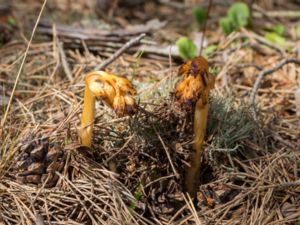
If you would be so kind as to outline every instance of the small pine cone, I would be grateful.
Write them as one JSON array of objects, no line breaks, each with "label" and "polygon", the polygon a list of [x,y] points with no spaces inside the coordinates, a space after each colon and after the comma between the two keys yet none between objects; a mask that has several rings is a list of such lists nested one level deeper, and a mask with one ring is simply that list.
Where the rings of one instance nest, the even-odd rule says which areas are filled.
[{"label": "small pine cone", "polygon": [[16,168],[17,172],[16,179],[19,183],[30,184],[43,185],[48,188],[55,186],[59,178],[56,172],[61,172],[64,167],[66,159],[66,155],[62,148],[58,145],[49,143],[48,138],[35,138],[20,144],[19,151],[20,149],[20,155],[16,159]]}]

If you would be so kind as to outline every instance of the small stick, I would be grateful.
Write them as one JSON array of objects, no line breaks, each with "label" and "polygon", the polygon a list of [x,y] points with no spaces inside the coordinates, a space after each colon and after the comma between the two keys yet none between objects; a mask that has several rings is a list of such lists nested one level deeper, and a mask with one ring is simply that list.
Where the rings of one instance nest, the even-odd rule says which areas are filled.
[{"label": "small stick", "polygon": [[270,11],[266,11],[258,5],[257,4],[253,4],[253,9],[254,9],[258,12],[255,12],[255,16],[256,18],[260,18],[263,16],[267,17],[273,21],[271,22],[275,22],[277,21],[273,18],[285,18],[290,19],[299,18],[300,15],[300,11],[298,10],[286,10]]},{"label": "small stick", "polygon": [[94,70],[102,70],[114,61],[128,49],[134,45],[140,42],[146,35],[147,34],[143,33],[141,34],[133,39],[132,39],[126,43],[118,50],[109,58],[106,60],[100,65],[94,68]]},{"label": "small stick", "polygon": [[206,31],[207,23],[207,22],[209,18],[209,14],[211,10],[212,2],[212,0],[209,0],[209,3],[207,11],[205,18],[204,24],[203,28],[201,41],[200,45],[200,49],[199,54],[200,55],[202,54],[203,46],[204,39]]},{"label": "small stick", "polygon": [[283,188],[296,187],[300,186],[300,181],[296,181],[292,182],[285,182],[278,184],[273,184],[264,186],[260,186],[259,189],[277,188]]},{"label": "small stick", "polygon": [[177,172],[173,163],[170,155],[165,144],[157,130],[154,127],[155,132],[159,139],[165,151],[170,164],[174,174],[177,179],[181,178],[180,177],[179,173]]},{"label": "small stick", "polygon": [[257,115],[255,103],[256,97],[257,92],[260,86],[260,84],[264,76],[271,74],[280,69],[285,65],[291,63],[299,64],[300,66],[300,57],[299,59],[293,58],[286,58],[288,59],[284,59],[274,66],[273,68],[261,71],[258,75],[256,80],[253,86],[252,92],[250,96],[250,100],[252,105],[253,111],[253,115],[255,120],[257,120]]},{"label": "small stick", "polygon": [[58,47],[61,60],[62,65],[65,73],[67,77],[71,83],[74,81],[71,70],[70,69],[65,52],[64,53],[63,43],[59,42],[58,43]]},{"label": "small stick", "polygon": [[31,43],[37,27],[39,23],[41,16],[47,2],[47,0],[44,0],[44,2],[39,13],[37,20],[34,27],[29,41],[23,58],[22,62],[17,75],[12,92],[10,96],[10,97],[5,113],[1,122],[1,127],[3,128],[7,118],[8,114],[9,111],[11,106],[15,91],[18,84],[18,82],[20,78],[21,73],[24,66]]}]

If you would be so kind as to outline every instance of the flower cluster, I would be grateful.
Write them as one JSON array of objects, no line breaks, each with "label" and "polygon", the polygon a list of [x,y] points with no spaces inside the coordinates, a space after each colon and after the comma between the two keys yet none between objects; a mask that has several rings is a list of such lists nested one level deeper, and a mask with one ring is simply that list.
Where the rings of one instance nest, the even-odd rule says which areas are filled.
[{"label": "flower cluster", "polygon": [[182,76],[184,78],[177,85],[175,95],[179,102],[183,104],[189,108],[193,108],[200,97],[201,98],[206,98],[205,93],[214,87],[214,79],[213,75],[208,72],[208,64],[205,58],[199,56],[192,60],[189,60],[182,65],[179,69],[178,75]]},{"label": "flower cluster", "polygon": [[135,113],[137,109],[137,104],[132,96],[136,94],[136,90],[135,89],[129,80],[124,77],[122,77],[102,71],[95,71],[88,74],[85,79],[86,85],[90,90],[96,97],[100,97],[109,107],[113,108],[117,115],[117,116],[121,117],[125,115],[131,115]]}]

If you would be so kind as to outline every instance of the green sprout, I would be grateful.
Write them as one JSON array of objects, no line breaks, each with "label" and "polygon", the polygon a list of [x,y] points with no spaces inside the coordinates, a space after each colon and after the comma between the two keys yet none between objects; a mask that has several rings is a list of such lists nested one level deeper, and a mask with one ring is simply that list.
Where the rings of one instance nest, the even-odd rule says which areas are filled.
[{"label": "green sprout", "polygon": [[206,10],[204,8],[200,7],[194,7],[192,10],[193,15],[195,19],[199,26],[203,26],[206,18]]},{"label": "green sprout", "polygon": [[271,31],[276,33],[281,36],[284,34],[285,30],[285,29],[284,25],[280,24],[279,24],[275,26],[271,29]]},{"label": "green sprout", "polygon": [[269,41],[281,47],[285,47],[286,43],[285,39],[284,37],[280,35],[275,32],[268,32],[265,34],[265,38]]},{"label": "green sprout", "polygon": [[193,41],[186,37],[181,37],[178,41],[177,39],[176,45],[179,51],[181,57],[185,60],[191,59],[195,58],[198,54],[197,46],[195,45]]},{"label": "green sprout", "polygon": [[141,182],[137,187],[134,193],[134,199],[131,203],[129,207],[130,210],[135,210],[139,201],[141,200],[142,196],[142,187],[143,189]]},{"label": "green sprout", "polygon": [[269,29],[269,31],[265,33],[264,37],[269,41],[281,47],[285,47],[286,43],[286,41],[283,35],[284,35],[285,29],[283,25],[281,24],[279,24]]},{"label": "green sprout", "polygon": [[215,52],[218,47],[216,44],[212,44],[208,46],[204,49],[203,54],[204,57],[207,58],[214,52]]},{"label": "green sprout", "polygon": [[8,22],[7,20],[8,25],[10,25],[12,27],[16,27],[17,26],[17,22],[16,19],[10,16],[9,18],[8,16]]},{"label": "green sprout", "polygon": [[250,20],[250,10],[247,4],[240,2],[236,2],[238,3],[234,3],[229,9],[227,14],[228,18],[232,21],[236,29],[238,29],[242,27],[246,27],[249,24]]},{"label": "green sprout", "polygon": [[296,34],[299,39],[300,37],[300,26],[299,24],[296,28]]},{"label": "green sprout", "polygon": [[241,2],[237,2],[232,5],[227,12],[227,17],[223,18],[220,19],[219,24],[225,34],[227,35],[231,33],[236,30],[238,30],[243,27],[247,27],[250,23],[250,10],[247,4]]}]

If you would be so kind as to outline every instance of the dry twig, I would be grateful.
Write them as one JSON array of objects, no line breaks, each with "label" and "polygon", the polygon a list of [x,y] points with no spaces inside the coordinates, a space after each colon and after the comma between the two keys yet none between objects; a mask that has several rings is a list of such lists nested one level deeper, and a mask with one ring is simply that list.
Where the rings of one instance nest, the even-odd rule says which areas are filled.
[{"label": "dry twig", "polygon": [[58,45],[59,52],[61,60],[62,65],[65,73],[67,77],[71,83],[75,80],[74,79],[67,60],[66,55],[63,48],[63,43],[59,42]]},{"label": "dry twig", "polygon": [[114,53],[111,57],[106,60],[100,65],[94,68],[94,70],[102,70],[110,64],[115,60],[122,54],[131,47],[136,44],[140,42],[140,40],[144,38],[146,35],[147,34],[143,33],[138,36],[124,44],[119,50]]},{"label": "dry twig", "polygon": [[171,157],[165,144],[163,140],[160,135],[154,127],[155,132],[159,139],[165,151],[171,167],[176,178],[178,179],[180,176],[178,172],[177,172],[173,163]]},{"label": "dry twig", "polygon": [[255,103],[255,100],[257,92],[260,86],[260,84],[264,76],[271,74],[280,69],[285,65],[291,63],[300,64],[300,59],[292,58],[286,58],[288,59],[284,59],[270,69],[268,69],[264,70],[259,73],[253,86],[252,92],[250,96],[250,100],[253,108],[253,115],[255,120],[257,120],[257,115]]}]

